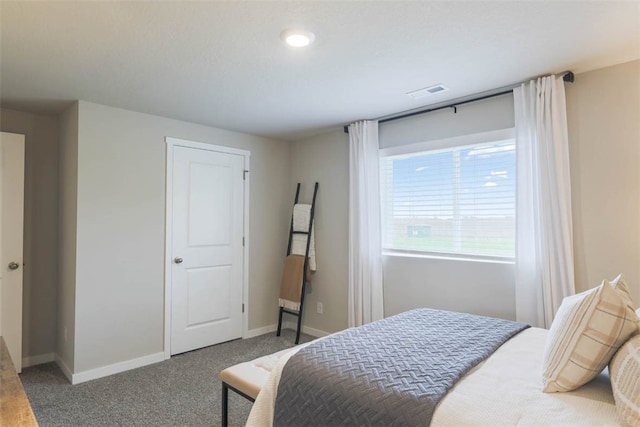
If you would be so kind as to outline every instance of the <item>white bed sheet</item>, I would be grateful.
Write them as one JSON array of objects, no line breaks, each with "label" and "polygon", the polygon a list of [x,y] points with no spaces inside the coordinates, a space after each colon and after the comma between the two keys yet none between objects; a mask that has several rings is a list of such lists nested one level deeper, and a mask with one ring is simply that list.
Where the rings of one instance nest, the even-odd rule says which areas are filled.
[{"label": "white bed sheet", "polygon": [[542,393],[542,361],[548,330],[530,327],[509,340],[484,362],[469,373],[451,389],[437,407],[432,422],[431,426],[472,426],[481,425],[504,426],[611,426],[619,425],[609,379],[603,374],[588,384],[572,392],[564,393]]},{"label": "white bed sheet", "polygon": [[[486,360],[461,379],[437,406],[431,425],[435,427],[463,426],[617,426],[622,424],[617,416],[609,379],[604,373],[588,384],[575,391],[566,393],[543,393],[541,367],[544,348],[548,331],[537,328],[528,328],[508,341]],[[247,423],[251,427],[273,426],[273,412],[279,379],[283,368],[288,360],[299,348],[282,357],[274,367],[254,404]]]}]

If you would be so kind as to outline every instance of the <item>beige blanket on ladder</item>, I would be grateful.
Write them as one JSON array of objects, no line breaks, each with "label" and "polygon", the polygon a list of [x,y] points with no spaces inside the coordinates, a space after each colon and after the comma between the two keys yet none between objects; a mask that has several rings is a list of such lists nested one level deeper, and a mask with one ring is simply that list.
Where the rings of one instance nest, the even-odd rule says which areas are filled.
[{"label": "beige blanket on ladder", "polygon": [[[298,311],[300,310],[300,306],[302,290],[302,278],[303,274],[305,257],[301,255],[290,255],[285,259],[285,263],[283,271],[279,299],[279,306]],[[309,269],[307,266],[307,273],[305,279],[308,283],[311,279]]]}]

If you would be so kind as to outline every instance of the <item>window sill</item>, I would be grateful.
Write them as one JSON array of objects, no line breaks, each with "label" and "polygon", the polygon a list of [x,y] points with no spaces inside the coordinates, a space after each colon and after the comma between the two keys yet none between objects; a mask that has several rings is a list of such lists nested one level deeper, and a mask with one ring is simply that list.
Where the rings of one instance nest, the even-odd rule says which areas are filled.
[{"label": "window sill", "polygon": [[391,257],[412,258],[416,258],[440,260],[452,261],[469,262],[489,263],[498,264],[506,264],[515,265],[515,259],[511,258],[484,257],[468,256],[452,254],[428,253],[413,252],[407,251],[387,250],[383,250],[381,255]]}]

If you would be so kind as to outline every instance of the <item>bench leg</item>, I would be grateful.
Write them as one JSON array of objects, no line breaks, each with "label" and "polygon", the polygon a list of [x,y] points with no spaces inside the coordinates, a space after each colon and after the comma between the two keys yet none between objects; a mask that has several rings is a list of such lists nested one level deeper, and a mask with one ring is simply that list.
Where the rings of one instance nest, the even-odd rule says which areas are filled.
[{"label": "bench leg", "polygon": [[221,421],[222,427],[227,427],[228,425],[228,387],[226,383],[222,382],[222,400],[221,417]]}]

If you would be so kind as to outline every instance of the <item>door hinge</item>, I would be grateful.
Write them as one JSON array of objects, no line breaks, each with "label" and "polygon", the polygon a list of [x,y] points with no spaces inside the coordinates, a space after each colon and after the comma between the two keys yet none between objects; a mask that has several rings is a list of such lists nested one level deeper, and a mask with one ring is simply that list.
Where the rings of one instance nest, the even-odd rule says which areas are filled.
[{"label": "door hinge", "polygon": [[245,238],[243,235],[242,241],[242,245],[244,248],[245,244]]},{"label": "door hinge", "polygon": [[250,171],[248,170],[244,170],[243,173],[243,180],[246,180],[246,174]]},{"label": "door hinge", "polygon": [[242,305],[242,312],[243,314],[245,310],[245,306],[243,303]]}]

